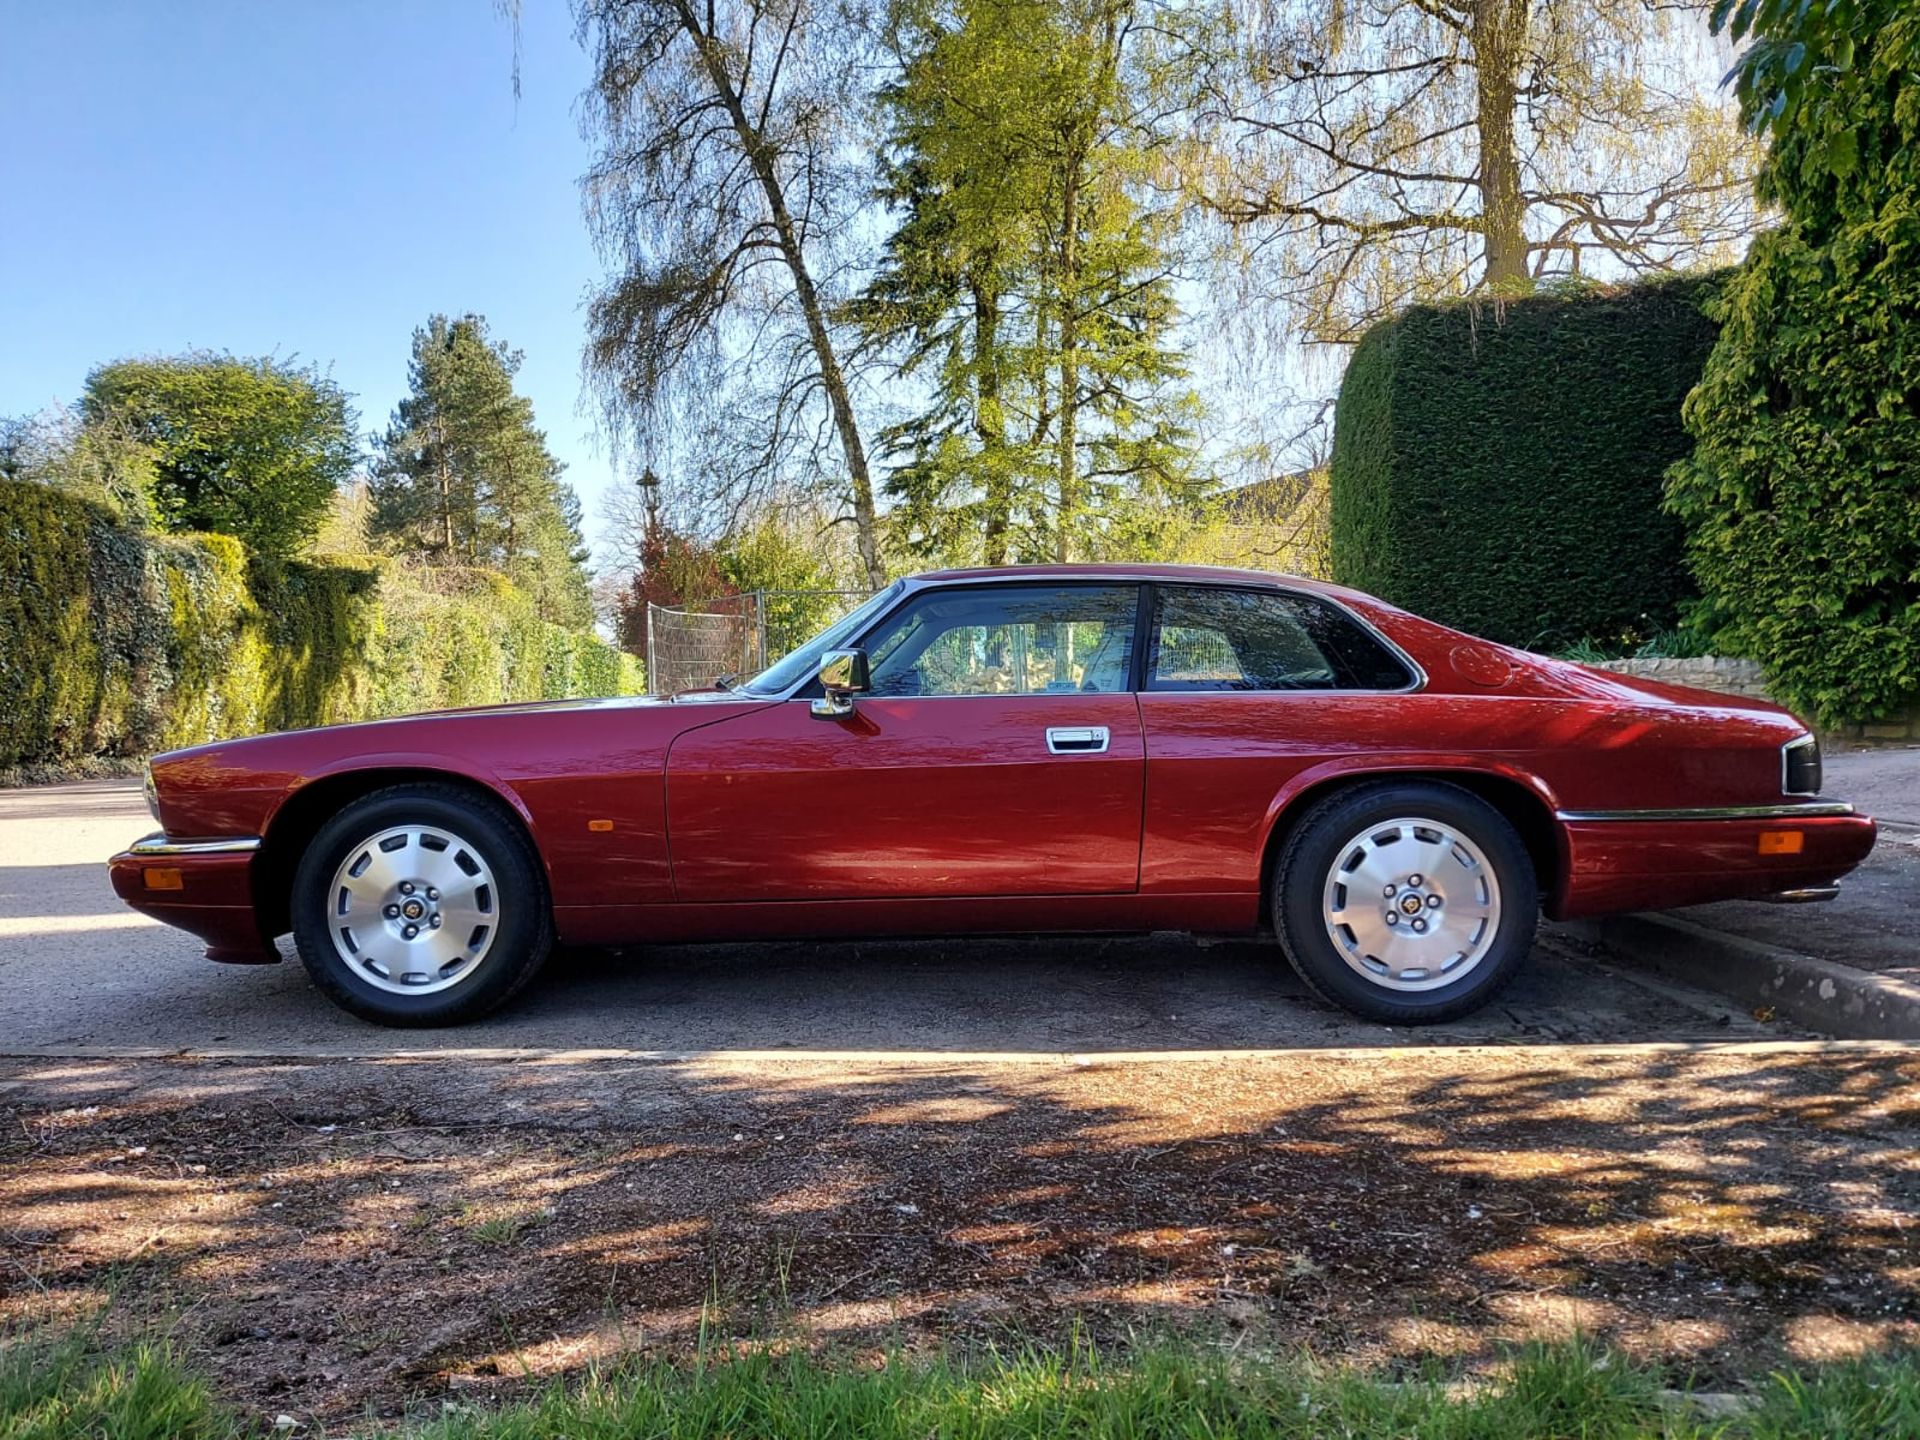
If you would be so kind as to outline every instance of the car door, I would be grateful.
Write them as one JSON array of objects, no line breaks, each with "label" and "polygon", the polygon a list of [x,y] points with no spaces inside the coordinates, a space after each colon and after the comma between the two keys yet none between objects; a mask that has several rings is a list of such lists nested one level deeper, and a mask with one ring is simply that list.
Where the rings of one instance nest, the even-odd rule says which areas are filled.
[{"label": "car door", "polygon": [[1413,729],[1406,695],[1421,679],[1411,663],[1348,609],[1326,597],[1269,586],[1161,584],[1155,587],[1140,700],[1149,759],[1142,864],[1143,893],[1258,893],[1262,853],[1276,797],[1302,772],[1326,762],[1404,743]]},{"label": "car door", "polygon": [[1137,888],[1145,759],[1137,701],[1130,689],[1139,588],[1129,584],[992,582],[911,591],[866,633],[872,684],[846,717],[825,719],[812,715],[807,693],[679,738],[667,757],[668,827],[676,899],[699,902],[1070,895],[1130,892]]}]

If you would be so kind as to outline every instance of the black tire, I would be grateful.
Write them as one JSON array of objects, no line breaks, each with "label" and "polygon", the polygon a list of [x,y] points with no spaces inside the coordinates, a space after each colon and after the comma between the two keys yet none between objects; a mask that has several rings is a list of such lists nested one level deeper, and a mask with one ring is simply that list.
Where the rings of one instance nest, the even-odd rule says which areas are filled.
[{"label": "black tire", "polygon": [[[500,804],[453,785],[422,783],[385,788],[353,802],[320,828],[297,864],[290,898],[293,932],[301,958],[315,985],[341,1007],[371,1022],[397,1027],[425,1027],[455,1024],[479,1017],[507,1002],[537,974],[554,945],[551,907],[541,863],[516,819]],[[431,827],[456,835],[491,873],[486,900],[497,917],[485,953],[448,988],[416,995],[386,989],[345,957],[335,943],[331,916],[333,879],[351,852],[387,830],[409,826]]]},{"label": "black tire", "polygon": [[[1488,802],[1459,787],[1435,781],[1371,783],[1338,792],[1315,804],[1289,834],[1274,871],[1271,898],[1273,924],[1294,969],[1316,994],[1365,1018],[1397,1025],[1429,1024],[1455,1019],[1482,1007],[1512,979],[1531,949],[1538,921],[1538,883],[1528,851],[1512,824]],[[1366,959],[1350,962],[1330,931],[1326,905],[1336,863],[1352,864],[1351,842],[1369,827],[1399,819],[1426,819],[1451,828],[1481,856],[1497,882],[1499,905],[1490,936],[1477,937],[1478,957],[1459,979],[1427,989],[1400,989],[1362,972]],[[1367,948],[1348,931],[1347,949],[1362,955]],[[1428,890],[1439,892],[1441,883],[1422,876]],[[1461,868],[1460,881],[1474,884],[1473,873]],[[1389,909],[1382,886],[1382,908]]]}]

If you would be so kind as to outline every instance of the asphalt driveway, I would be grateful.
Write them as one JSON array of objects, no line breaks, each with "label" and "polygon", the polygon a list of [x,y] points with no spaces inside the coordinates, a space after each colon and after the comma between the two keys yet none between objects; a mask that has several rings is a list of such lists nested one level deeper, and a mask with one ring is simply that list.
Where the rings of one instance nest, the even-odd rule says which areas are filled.
[{"label": "asphalt driveway", "polygon": [[1455,1025],[1415,1032],[1359,1022],[1312,999],[1267,945],[1206,945],[1178,935],[1121,940],[942,941],[675,947],[560,956],[522,1002],[482,1023],[445,1031],[386,1032],[343,1015],[314,992],[296,960],[276,966],[232,967],[205,962],[194,939],[131,913],[110,892],[103,860],[151,826],[136,782],[104,781],[0,792],[0,1051],[15,1053],[176,1053],[319,1056],[467,1050],[614,1050],[688,1054],[727,1051],[965,1054],[1199,1051],[1463,1043],[1620,1042],[1791,1038],[1797,1031],[1755,1021],[1721,998],[1622,976],[1547,938],[1526,973],[1493,1008]]}]

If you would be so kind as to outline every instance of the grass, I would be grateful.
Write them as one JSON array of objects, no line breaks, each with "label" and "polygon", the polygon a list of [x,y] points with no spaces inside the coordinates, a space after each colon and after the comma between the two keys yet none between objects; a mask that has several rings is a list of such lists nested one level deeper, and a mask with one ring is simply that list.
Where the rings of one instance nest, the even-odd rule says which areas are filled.
[{"label": "grass", "polygon": [[[374,1440],[684,1440],[844,1437],[878,1440],[1268,1440],[1338,1437],[1350,1440],[1677,1440],[1895,1440],[1920,1434],[1920,1355],[1873,1359],[1766,1378],[1746,1414],[1717,1420],[1665,1402],[1655,1374],[1586,1343],[1519,1350],[1494,1383],[1452,1394],[1438,1378],[1397,1386],[1313,1364],[1244,1360],[1186,1347],[1153,1348],[1111,1360],[1082,1345],[960,1362],[891,1360],[878,1365],[761,1352],[682,1365],[636,1361],[544,1387],[525,1400],[495,1408],[470,1407],[416,1422],[354,1429]],[[104,1351],[86,1334],[61,1338],[15,1337],[0,1352],[0,1440],[54,1440],[93,1435],[119,1440],[233,1440],[268,1433],[271,1417],[248,1420],[221,1406],[166,1347],[142,1344]]]}]

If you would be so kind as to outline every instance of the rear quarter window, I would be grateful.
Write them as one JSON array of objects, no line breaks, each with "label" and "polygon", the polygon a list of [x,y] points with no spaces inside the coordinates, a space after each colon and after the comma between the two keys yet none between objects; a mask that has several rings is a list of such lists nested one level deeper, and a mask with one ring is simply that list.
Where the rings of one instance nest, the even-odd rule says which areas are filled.
[{"label": "rear quarter window", "polygon": [[1148,658],[1147,689],[1155,691],[1268,691],[1323,690],[1395,691],[1410,688],[1417,678],[1406,662],[1355,617],[1330,601],[1297,592],[1168,585],[1158,592]]}]

